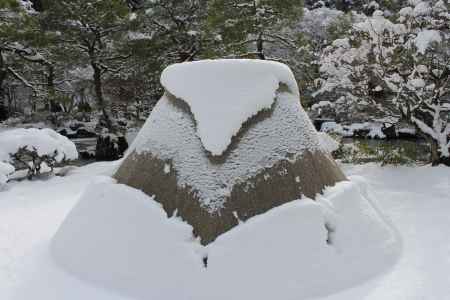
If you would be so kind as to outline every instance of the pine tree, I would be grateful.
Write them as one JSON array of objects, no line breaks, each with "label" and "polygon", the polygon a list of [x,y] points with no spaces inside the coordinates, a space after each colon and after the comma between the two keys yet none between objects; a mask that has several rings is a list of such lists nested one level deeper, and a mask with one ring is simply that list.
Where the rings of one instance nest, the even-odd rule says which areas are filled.
[{"label": "pine tree", "polygon": [[20,5],[16,0],[5,0],[0,2],[0,120],[8,118],[8,110],[5,101],[6,94],[5,87],[5,82],[10,78],[16,79],[29,88],[34,88],[17,69],[17,54],[28,50],[27,46],[21,42],[29,40],[31,42],[36,40],[32,33],[35,25],[32,19],[28,16],[26,11]]},{"label": "pine tree", "polygon": [[129,58],[129,54],[121,52],[123,38],[130,23],[130,10],[125,1],[119,0],[102,0],[94,1],[72,0],[44,0],[44,8],[45,20],[47,28],[57,28],[58,40],[61,46],[60,51],[68,58],[81,65],[88,65],[92,70],[92,77],[98,109],[102,114],[103,125],[110,129],[114,128],[110,114],[110,106],[104,94],[104,75],[110,73],[118,73],[121,69],[121,64]]},{"label": "pine tree", "polygon": [[[296,48],[295,42],[286,35],[281,30],[299,19],[303,12],[303,0],[213,0],[208,3],[209,17],[209,23],[215,30],[225,46],[226,52],[230,52],[239,57],[250,57],[254,56],[260,59],[266,59],[266,44],[273,44]],[[254,51],[248,51],[250,45],[253,45]]]}]

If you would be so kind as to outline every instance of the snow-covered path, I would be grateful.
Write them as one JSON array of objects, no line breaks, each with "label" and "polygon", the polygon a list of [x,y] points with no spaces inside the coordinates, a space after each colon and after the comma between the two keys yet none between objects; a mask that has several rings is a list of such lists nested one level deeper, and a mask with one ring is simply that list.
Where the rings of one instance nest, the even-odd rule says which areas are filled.
[{"label": "snow-covered path", "polygon": [[[450,169],[443,167],[437,168],[425,167],[409,168],[379,167],[374,165],[354,166],[345,165],[344,169],[348,175],[355,175],[363,177],[369,185],[371,194],[378,200],[378,205],[399,231],[403,242],[403,254],[389,272],[359,286],[324,298],[324,300],[374,299],[393,300],[444,300],[450,298],[450,216]],[[75,174],[65,178],[55,178],[42,182],[14,183],[8,191],[0,192],[0,299],[10,300],[69,300],[82,299],[111,300],[128,299],[113,292],[107,291],[76,279],[55,266],[48,253],[48,244],[62,220],[75,203],[86,185],[93,182],[107,182],[111,180],[107,177],[97,175],[109,172],[110,164],[95,164],[78,169]]]}]

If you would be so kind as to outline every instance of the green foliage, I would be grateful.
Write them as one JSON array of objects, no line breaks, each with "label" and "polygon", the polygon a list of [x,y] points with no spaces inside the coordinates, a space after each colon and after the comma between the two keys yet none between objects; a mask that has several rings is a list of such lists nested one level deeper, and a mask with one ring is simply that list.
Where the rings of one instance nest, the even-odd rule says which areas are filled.
[{"label": "green foliage", "polygon": [[19,8],[19,3],[15,0],[0,0],[0,9],[15,9]]},{"label": "green foliage", "polygon": [[211,0],[208,6],[208,24],[220,37],[224,45],[233,51],[238,53],[246,50],[249,43],[258,41],[277,40],[283,40],[281,29],[294,21],[298,21],[303,12],[303,0],[263,0],[259,1],[241,0],[237,1],[233,0]]}]

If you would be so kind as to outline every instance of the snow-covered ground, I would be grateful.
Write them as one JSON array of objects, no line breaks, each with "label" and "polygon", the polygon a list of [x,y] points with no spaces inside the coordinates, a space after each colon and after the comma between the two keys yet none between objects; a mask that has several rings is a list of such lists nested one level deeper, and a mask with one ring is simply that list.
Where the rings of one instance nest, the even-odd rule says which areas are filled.
[{"label": "snow-covered ground", "polygon": [[[411,300],[428,299],[432,300],[447,299],[450,294],[450,241],[448,237],[450,222],[448,215],[450,208],[450,169],[443,167],[434,168],[428,167],[381,167],[374,165],[353,166],[343,165],[345,172],[350,176],[358,176],[368,184],[369,192],[377,201],[379,208],[392,222],[402,238],[402,252],[398,261],[387,271],[368,281],[350,289],[339,292],[322,299],[333,300],[356,299]],[[86,166],[75,170],[68,177],[55,177],[45,181],[10,183],[7,191],[0,192],[0,299],[10,300],[44,300],[69,299],[125,300],[130,298],[80,280],[62,270],[51,258],[49,246],[51,240],[60,225],[88,185],[94,183],[108,183],[112,181],[107,175],[111,173],[112,163],[101,163]],[[281,291],[277,294],[278,299],[292,298]],[[236,289],[234,299],[241,299],[242,293]],[[348,270],[342,269],[343,275]],[[327,272],[327,268],[323,268],[323,272]]]}]

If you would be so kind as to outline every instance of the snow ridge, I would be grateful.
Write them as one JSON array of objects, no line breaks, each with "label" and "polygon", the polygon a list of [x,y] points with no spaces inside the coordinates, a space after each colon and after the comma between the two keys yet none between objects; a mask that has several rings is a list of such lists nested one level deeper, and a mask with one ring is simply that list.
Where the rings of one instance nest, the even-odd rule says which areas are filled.
[{"label": "snow ridge", "polygon": [[264,109],[270,109],[274,102],[280,83],[287,85],[291,93],[299,95],[297,83],[291,70],[285,65],[278,62],[243,59],[223,59],[221,60],[208,60],[171,65],[165,69],[161,76],[161,83],[169,93],[185,101],[190,107],[196,121],[197,134],[200,138],[205,149],[217,156],[223,154],[231,142],[232,137],[238,133],[243,123]]}]

